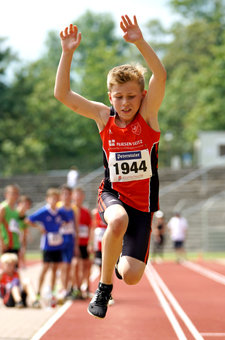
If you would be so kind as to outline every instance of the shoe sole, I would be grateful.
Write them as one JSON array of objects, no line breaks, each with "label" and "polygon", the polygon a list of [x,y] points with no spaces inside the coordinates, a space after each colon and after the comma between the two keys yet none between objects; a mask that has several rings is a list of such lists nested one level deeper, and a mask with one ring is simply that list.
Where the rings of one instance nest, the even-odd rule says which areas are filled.
[{"label": "shoe sole", "polygon": [[102,317],[99,317],[91,313],[87,307],[87,311],[89,314],[97,319],[103,320],[105,317],[106,316]]}]

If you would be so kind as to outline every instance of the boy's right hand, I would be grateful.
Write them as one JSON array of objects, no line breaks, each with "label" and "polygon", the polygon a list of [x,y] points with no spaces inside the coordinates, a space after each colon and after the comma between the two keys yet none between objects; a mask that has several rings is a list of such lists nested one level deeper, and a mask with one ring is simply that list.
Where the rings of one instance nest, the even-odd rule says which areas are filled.
[{"label": "boy's right hand", "polygon": [[63,52],[73,52],[76,50],[80,43],[81,39],[81,33],[78,33],[78,29],[77,26],[73,26],[73,24],[70,24],[69,28],[67,27],[66,26],[65,30],[60,32],[61,43]]}]

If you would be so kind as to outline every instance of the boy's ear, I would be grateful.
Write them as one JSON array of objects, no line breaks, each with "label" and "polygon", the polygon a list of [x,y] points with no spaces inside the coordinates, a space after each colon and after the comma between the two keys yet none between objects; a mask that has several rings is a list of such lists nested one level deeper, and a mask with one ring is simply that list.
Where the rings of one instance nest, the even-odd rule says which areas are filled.
[{"label": "boy's ear", "polygon": [[143,100],[146,95],[147,93],[147,90],[143,90],[142,93],[142,98]]},{"label": "boy's ear", "polygon": [[112,97],[110,92],[108,92],[109,100],[112,105],[113,105]]}]

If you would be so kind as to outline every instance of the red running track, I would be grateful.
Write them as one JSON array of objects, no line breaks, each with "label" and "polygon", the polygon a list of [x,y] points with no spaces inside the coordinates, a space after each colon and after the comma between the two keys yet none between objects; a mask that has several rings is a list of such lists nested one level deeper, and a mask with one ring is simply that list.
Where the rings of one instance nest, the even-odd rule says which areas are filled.
[{"label": "red running track", "polygon": [[[74,339],[85,340],[108,340],[112,339],[127,340],[161,340],[190,339],[221,340],[225,339],[225,285],[214,281],[181,265],[173,263],[166,263],[159,265],[155,265],[154,267],[166,285],[197,330],[199,337],[194,337],[190,330],[181,319],[179,315],[174,310],[170,302],[169,305],[185,336],[179,338],[175,332],[163,308],[145,275],[139,284],[135,286],[128,286],[118,279],[114,278],[114,285],[113,296],[115,300],[115,305],[109,307],[106,318],[102,320],[96,319],[87,313],[87,308],[89,300],[81,301],[75,301],[65,313],[41,338],[41,340],[70,340]],[[216,264],[202,264],[206,268],[210,268],[225,276],[225,266]],[[98,282],[94,282],[92,288],[93,292],[95,290]]]}]

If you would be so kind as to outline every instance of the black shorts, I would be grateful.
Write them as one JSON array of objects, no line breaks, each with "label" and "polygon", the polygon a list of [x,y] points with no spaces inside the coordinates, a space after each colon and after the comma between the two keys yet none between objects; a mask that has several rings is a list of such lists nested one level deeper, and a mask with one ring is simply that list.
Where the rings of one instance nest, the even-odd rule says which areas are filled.
[{"label": "black shorts", "polygon": [[89,257],[88,251],[87,250],[87,246],[79,246],[80,250],[80,258],[84,259],[88,259]]},{"label": "black shorts", "polygon": [[185,242],[182,241],[174,241],[174,249],[179,249],[183,247],[183,243]]},{"label": "black shorts", "polygon": [[96,251],[95,254],[94,264],[95,264],[101,267],[102,265],[102,252],[100,251]]},{"label": "black shorts", "polygon": [[18,255],[20,250],[21,249],[6,249],[8,250],[3,250],[2,253],[12,253]]},{"label": "black shorts", "polygon": [[106,208],[112,205],[117,204],[123,206],[127,213],[129,218],[128,226],[125,234],[123,240],[122,256],[129,256],[139,260],[145,263],[147,263],[149,255],[150,240],[151,232],[151,225],[153,217],[153,213],[141,211],[127,205],[118,199],[117,195],[111,192],[103,192],[99,198],[98,207],[99,213],[103,222],[107,224],[104,218],[104,213]]},{"label": "black shorts", "polygon": [[44,250],[43,253],[43,262],[46,263],[58,263],[62,262],[62,255],[61,250],[53,251]]},{"label": "black shorts", "polygon": [[[14,307],[15,305],[15,301],[12,295],[12,294],[11,292],[9,298],[5,304],[5,306],[10,307]],[[26,301],[27,295],[28,294],[24,291],[22,291],[21,294],[21,296],[24,307],[27,307]]]}]

